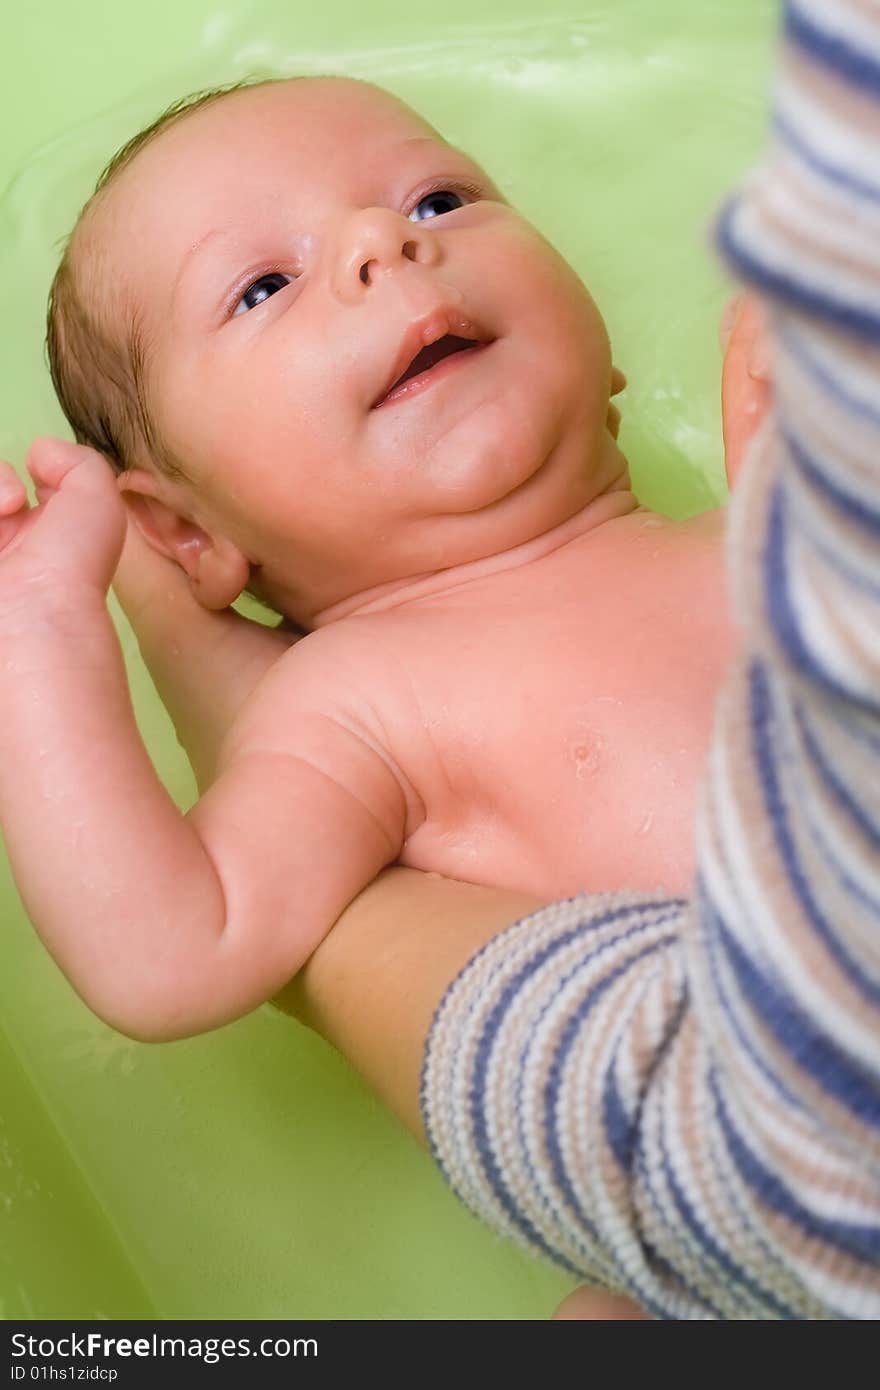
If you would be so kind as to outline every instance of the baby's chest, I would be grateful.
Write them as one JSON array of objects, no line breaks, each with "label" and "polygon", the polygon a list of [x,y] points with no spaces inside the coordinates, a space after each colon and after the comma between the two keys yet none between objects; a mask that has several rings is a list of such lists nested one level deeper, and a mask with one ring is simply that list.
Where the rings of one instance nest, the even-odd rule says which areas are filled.
[{"label": "baby's chest", "polygon": [[465,633],[427,668],[412,671],[416,716],[402,725],[407,762],[420,789],[439,813],[443,803],[468,804],[481,799],[496,806],[519,800],[524,783],[534,794],[577,801],[585,788],[620,770],[621,764],[675,743],[675,725],[690,722],[674,713],[698,702],[692,652],[677,672],[667,650],[655,654],[649,633],[628,631],[597,621],[588,626],[558,618],[551,630],[525,621],[500,630]]},{"label": "baby's chest", "polygon": [[456,631],[439,624],[434,643],[419,641],[410,652],[408,709],[394,722],[395,755],[424,806],[425,820],[406,843],[403,862],[465,878],[557,894],[633,880],[626,864],[636,863],[648,886],[658,883],[657,866],[669,863],[670,844],[682,837],[681,823],[692,815],[694,790],[711,729],[714,699],[726,655],[726,642],[708,632],[696,632],[685,616],[666,611],[660,599],[634,609],[574,603],[527,616],[495,616],[492,623],[463,619]]}]

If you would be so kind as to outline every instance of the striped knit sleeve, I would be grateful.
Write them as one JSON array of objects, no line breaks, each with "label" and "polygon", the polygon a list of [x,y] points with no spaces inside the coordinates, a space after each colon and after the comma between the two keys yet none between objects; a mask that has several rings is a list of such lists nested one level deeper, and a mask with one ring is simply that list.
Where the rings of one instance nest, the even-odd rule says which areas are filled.
[{"label": "striped knit sleeve", "polygon": [[769,152],[717,219],[716,242],[728,265],[765,298],[775,345],[774,407],[750,454],[730,511],[728,572],[743,634],[742,654],[721,695],[697,823],[697,877],[689,903],[632,895],[585,896],[552,906],[504,931],[470,962],[441,1000],[425,1049],[421,1106],[434,1155],[460,1199],[498,1230],[577,1274],[631,1294],[651,1312],[669,1318],[880,1318],[880,0],[794,0],[784,6]]}]

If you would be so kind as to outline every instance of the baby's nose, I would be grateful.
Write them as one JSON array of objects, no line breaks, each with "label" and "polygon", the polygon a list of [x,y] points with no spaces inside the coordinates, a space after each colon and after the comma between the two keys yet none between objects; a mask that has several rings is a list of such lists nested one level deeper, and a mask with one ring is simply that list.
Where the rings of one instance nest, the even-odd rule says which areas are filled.
[{"label": "baby's nose", "polygon": [[359,210],[351,215],[341,230],[333,279],[334,288],[339,297],[349,302],[364,296],[383,272],[399,271],[407,260],[426,266],[437,264],[441,257],[441,249],[436,235],[391,209],[376,207]]}]

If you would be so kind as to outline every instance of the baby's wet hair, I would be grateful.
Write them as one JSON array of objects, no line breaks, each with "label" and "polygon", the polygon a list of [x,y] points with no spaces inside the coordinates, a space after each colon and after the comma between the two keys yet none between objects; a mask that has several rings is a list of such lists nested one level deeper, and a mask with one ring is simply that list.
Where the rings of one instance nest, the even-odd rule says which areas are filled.
[{"label": "baby's wet hair", "polygon": [[159,471],[173,477],[185,476],[185,468],[163,441],[150,409],[145,376],[147,345],[142,324],[134,310],[126,316],[100,292],[100,238],[89,239],[90,224],[118,177],[147,145],[174,124],[206,106],[240,90],[305,78],[249,78],[196,92],[176,101],[117,151],[101,173],[92,194],[81,210],[72,231],[64,239],[63,253],[52,282],[48,299],[46,346],[49,371],[59,403],[77,441],[102,452],[117,474],[148,461]]}]

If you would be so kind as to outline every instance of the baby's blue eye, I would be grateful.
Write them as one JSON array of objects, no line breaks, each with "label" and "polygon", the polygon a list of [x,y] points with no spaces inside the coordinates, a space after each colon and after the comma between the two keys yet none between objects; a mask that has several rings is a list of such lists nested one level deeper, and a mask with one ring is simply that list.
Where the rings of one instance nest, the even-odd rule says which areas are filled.
[{"label": "baby's blue eye", "polygon": [[[238,302],[233,313],[233,317],[252,308],[256,307],[291,282],[291,277],[287,276],[282,273],[271,273],[262,276],[251,284]],[[262,287],[270,287],[264,291]]]},{"label": "baby's blue eye", "polygon": [[[440,216],[456,208],[448,206],[441,205],[454,199],[457,206],[463,206],[463,200],[452,190],[441,189],[432,191],[419,200],[409,215],[410,220],[426,220],[433,217]],[[425,218],[414,218],[414,214],[425,204],[429,205],[433,203],[440,203],[439,210],[429,211]]]}]

